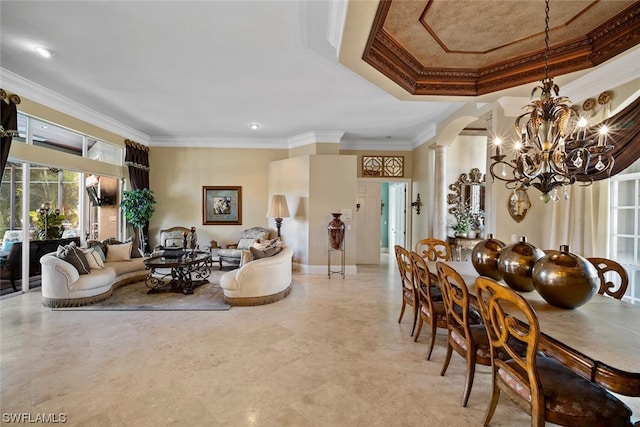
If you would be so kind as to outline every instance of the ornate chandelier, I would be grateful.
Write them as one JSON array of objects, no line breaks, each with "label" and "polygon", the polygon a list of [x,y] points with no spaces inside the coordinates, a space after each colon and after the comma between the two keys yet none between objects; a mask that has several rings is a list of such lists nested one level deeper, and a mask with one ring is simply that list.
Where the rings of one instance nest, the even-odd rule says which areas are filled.
[{"label": "ornate chandelier", "polygon": [[593,181],[593,176],[605,173],[609,176],[614,165],[614,159],[608,152],[614,147],[607,142],[608,128],[603,124],[597,133],[590,134],[588,130],[588,121],[584,118],[580,118],[572,108],[569,98],[559,96],[559,88],[548,75],[549,61],[549,0],[545,0],[545,63],[543,84],[533,89],[531,98],[540,90],[540,97],[524,107],[525,112],[515,119],[515,128],[520,139],[513,144],[515,158],[505,161],[507,156],[501,153],[501,142],[497,137],[494,141],[495,147],[495,155],[491,157],[493,161],[489,168],[492,177],[504,181],[506,188],[516,190],[534,187],[542,193],[540,199],[546,203],[551,200],[558,201],[557,191],[559,187],[565,187],[564,198],[568,199],[566,186],[574,184],[578,180],[589,186]]}]

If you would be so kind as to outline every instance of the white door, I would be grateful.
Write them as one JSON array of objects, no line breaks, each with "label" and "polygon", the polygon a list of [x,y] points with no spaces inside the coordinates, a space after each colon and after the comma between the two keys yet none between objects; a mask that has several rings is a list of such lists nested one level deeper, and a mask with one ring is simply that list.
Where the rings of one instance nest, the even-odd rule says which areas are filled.
[{"label": "white door", "polygon": [[389,243],[390,251],[396,244],[406,248],[406,193],[407,185],[404,183],[394,183],[389,186]]},{"label": "white door", "polygon": [[356,233],[357,247],[356,264],[380,264],[380,243],[381,239],[380,226],[380,214],[381,188],[379,182],[363,182],[359,181],[358,185],[357,202],[360,206],[355,213],[357,221],[357,229]]}]

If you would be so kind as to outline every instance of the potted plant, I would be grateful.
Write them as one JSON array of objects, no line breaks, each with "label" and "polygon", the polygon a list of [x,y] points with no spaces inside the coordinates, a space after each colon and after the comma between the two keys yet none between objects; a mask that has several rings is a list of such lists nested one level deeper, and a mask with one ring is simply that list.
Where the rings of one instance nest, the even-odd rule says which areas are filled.
[{"label": "potted plant", "polygon": [[124,191],[121,203],[121,208],[126,219],[129,223],[137,229],[138,242],[140,249],[144,250],[146,240],[143,229],[152,216],[154,212],[155,199],[151,190],[145,188],[143,189],[137,189],[129,191]]},{"label": "potted plant", "polygon": [[463,222],[461,223],[457,223],[455,224],[451,227],[455,233],[456,238],[457,237],[467,237],[469,233],[471,230],[471,226],[469,223]]},{"label": "potted plant", "polygon": [[467,237],[474,227],[476,220],[476,215],[473,214],[468,206],[465,206],[460,209],[456,210],[453,214],[455,219],[455,223],[450,227],[455,233],[456,237]]},{"label": "potted plant", "polygon": [[66,217],[61,213],[59,209],[50,209],[50,203],[43,203],[38,211],[30,211],[30,217],[32,221],[38,229],[37,238],[39,240],[61,239],[64,229],[63,224],[66,220]]}]

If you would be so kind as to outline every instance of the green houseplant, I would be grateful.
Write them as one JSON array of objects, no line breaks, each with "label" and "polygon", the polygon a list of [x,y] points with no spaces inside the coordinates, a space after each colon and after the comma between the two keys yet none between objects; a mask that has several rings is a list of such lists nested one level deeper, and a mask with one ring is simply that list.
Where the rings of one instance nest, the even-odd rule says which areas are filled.
[{"label": "green houseplant", "polygon": [[124,191],[121,203],[121,208],[126,219],[129,223],[137,229],[138,241],[140,248],[144,250],[144,245],[146,241],[143,229],[154,213],[154,206],[156,201],[151,190],[145,188],[143,189],[137,189],[129,191]]},{"label": "green houseplant", "polygon": [[63,214],[61,214],[59,209],[50,209],[50,203],[43,203],[40,209],[36,211],[30,211],[30,217],[33,223],[37,227],[38,231],[37,236],[38,240],[60,239],[64,230],[63,224],[66,218]]}]

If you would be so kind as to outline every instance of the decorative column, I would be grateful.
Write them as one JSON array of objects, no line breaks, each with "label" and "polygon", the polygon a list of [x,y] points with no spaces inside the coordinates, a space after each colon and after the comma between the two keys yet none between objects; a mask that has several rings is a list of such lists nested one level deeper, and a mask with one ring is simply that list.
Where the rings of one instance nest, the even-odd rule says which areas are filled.
[{"label": "decorative column", "polygon": [[447,221],[446,178],[446,145],[435,145],[435,152],[434,179],[435,198],[434,196],[434,238],[440,239],[446,241],[447,235]]}]

